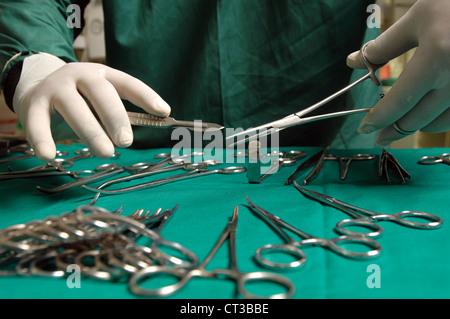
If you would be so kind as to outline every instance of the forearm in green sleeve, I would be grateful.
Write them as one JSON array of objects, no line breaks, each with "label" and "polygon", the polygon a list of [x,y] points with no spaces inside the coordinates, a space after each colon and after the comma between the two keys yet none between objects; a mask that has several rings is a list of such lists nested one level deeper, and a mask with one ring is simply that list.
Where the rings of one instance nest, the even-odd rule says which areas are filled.
[{"label": "forearm in green sleeve", "polygon": [[[67,20],[72,13],[67,7],[73,3],[78,4],[77,1],[63,0],[5,0],[0,2],[0,69],[1,73],[0,82],[0,89],[5,87],[5,80],[10,69],[17,63],[22,61],[25,57],[38,52],[43,52],[51,54],[58,57],[67,62],[75,61],[76,60],[73,50],[73,43],[75,32],[80,30],[68,27]],[[83,4],[80,8],[84,8]]]}]

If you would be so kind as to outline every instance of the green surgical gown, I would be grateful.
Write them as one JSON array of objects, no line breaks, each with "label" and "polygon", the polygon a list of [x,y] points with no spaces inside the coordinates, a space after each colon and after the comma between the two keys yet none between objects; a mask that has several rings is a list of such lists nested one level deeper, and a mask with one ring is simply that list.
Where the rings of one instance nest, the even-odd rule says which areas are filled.
[{"label": "green surgical gown", "polygon": [[[348,68],[345,61],[348,54],[360,48],[364,42],[376,36],[379,30],[366,28],[367,6],[374,1],[352,0],[103,0],[107,64],[135,76],[146,83],[162,96],[172,108],[171,116],[181,120],[200,120],[222,124],[228,128],[250,128],[283,117],[307,107],[347,85],[351,79],[365,74]],[[66,23],[71,12],[66,9],[70,1],[0,0],[0,66],[3,70],[2,87],[12,65],[27,55],[37,52],[48,52],[69,62],[76,60],[72,51],[72,43],[76,29],[69,28]],[[342,118],[317,122],[287,129],[280,133],[280,145],[328,145],[333,142],[334,147],[374,147],[374,136],[362,136],[355,131],[362,116],[357,115],[347,119]],[[314,112],[316,114],[376,105],[381,90],[369,81]],[[171,130],[135,128],[135,147],[163,147],[177,143],[170,136]],[[23,56],[4,66],[10,58],[21,51]],[[127,109],[140,110],[124,100]]]}]

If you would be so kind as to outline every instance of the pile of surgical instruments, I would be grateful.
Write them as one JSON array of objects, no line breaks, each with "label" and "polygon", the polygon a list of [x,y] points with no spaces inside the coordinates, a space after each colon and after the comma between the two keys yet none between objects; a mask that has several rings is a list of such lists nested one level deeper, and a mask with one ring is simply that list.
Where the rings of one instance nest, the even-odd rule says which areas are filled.
[{"label": "pile of surgical instruments", "polygon": [[[75,151],[76,156],[69,158],[63,158],[68,152],[57,152],[59,157],[42,165],[18,171],[9,171],[0,173],[0,181],[21,178],[39,178],[61,176],[73,177],[73,181],[54,187],[36,186],[42,193],[53,194],[79,187],[97,194],[91,204],[96,202],[100,194],[117,194],[154,187],[178,181],[215,174],[236,174],[246,172],[246,167],[238,166],[213,167],[223,163],[217,160],[203,160],[203,152],[194,152],[180,155],[168,153],[162,153],[155,155],[157,162],[141,162],[126,166],[121,166],[116,163],[108,163],[99,165],[93,170],[69,170],[74,166],[74,162],[95,156],[86,148]],[[131,181],[177,170],[183,171],[182,173],[118,189],[105,189],[115,184]],[[28,154],[5,159],[4,161],[12,161],[25,158],[34,157],[33,151],[29,147],[21,146],[14,150],[18,152],[24,152]],[[97,187],[88,186],[91,182],[102,180],[121,173],[126,173],[128,175],[106,181]],[[119,159],[120,153],[115,153],[113,159]]]},{"label": "pile of surgical instruments", "polygon": [[[122,209],[112,212],[97,206],[79,206],[76,210],[57,216],[51,216],[44,219],[11,226],[0,230],[0,276],[22,275],[29,276],[68,277],[68,269],[79,269],[82,275],[104,280],[110,280],[120,282],[127,281],[130,291],[138,295],[147,296],[168,296],[179,290],[192,278],[199,277],[220,279],[224,276],[236,281],[237,289],[244,298],[289,298],[295,293],[295,287],[287,277],[273,273],[259,271],[247,273],[240,272],[237,265],[236,244],[236,236],[239,207],[235,207],[231,220],[206,258],[199,264],[197,255],[178,243],[164,239],[161,235],[162,228],[178,207],[163,212],[159,208],[152,216],[142,210],[137,211],[128,217],[121,215]],[[226,240],[229,240],[230,267],[226,269],[205,270],[207,265]],[[268,295],[258,295],[249,290],[246,284],[250,282],[268,282],[282,287],[285,292]],[[148,279],[165,273],[178,279],[177,284],[155,289],[144,288],[140,285]],[[141,237],[151,244],[140,244]]]},{"label": "pile of surgical instruments", "polygon": [[[156,264],[170,264],[176,267],[196,265],[198,259],[194,253],[177,243],[164,239],[161,235],[161,229],[178,207],[164,212],[160,209],[151,215],[147,212],[140,210],[128,217],[121,215],[121,209],[114,212],[110,212],[102,208],[84,205],[73,211],[56,216],[49,216],[42,220],[36,220],[23,224],[17,224],[0,230],[0,275],[37,275],[53,277],[65,277],[67,267],[72,264],[78,265],[82,274],[101,279],[112,280],[125,277],[144,267]],[[179,253],[175,256],[167,255],[160,247],[168,247]],[[143,238],[152,244],[144,246],[138,243]]]}]

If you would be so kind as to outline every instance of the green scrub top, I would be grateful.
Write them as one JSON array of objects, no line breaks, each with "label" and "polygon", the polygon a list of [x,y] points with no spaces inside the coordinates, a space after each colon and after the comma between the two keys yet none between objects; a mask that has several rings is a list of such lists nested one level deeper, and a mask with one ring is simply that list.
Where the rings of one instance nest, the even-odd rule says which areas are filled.
[{"label": "green scrub top", "polygon": [[[105,36],[108,65],[126,72],[148,84],[168,102],[172,109],[171,116],[184,120],[200,119],[204,121],[219,123],[231,128],[249,128],[283,117],[307,107],[346,86],[352,78],[362,74],[347,68],[345,61],[348,54],[360,48],[364,42],[374,37],[379,30],[366,28],[367,6],[374,1],[328,0],[141,0],[120,1],[103,1],[105,21]],[[72,44],[75,30],[67,27],[69,1],[40,1],[38,6],[32,0],[12,1],[0,1],[0,67],[14,55],[20,52],[47,52],[73,62]],[[374,137],[364,138],[355,132],[361,117],[354,116],[344,124],[345,118],[322,121],[287,129],[280,133],[280,145],[319,146],[328,145],[350,147],[374,147]],[[314,114],[375,105],[379,97],[380,89],[368,81],[348,94],[340,97],[318,110]],[[157,129],[135,128],[135,147],[166,147],[178,142],[170,139],[170,131]],[[2,80],[14,63],[17,59],[3,71]],[[126,101],[126,107],[131,110],[140,110]]]}]

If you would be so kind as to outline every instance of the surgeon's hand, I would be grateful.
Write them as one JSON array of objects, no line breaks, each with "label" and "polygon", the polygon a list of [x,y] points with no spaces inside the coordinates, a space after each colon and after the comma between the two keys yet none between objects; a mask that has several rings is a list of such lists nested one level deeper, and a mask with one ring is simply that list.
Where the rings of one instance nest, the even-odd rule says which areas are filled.
[{"label": "surgeon's hand", "polygon": [[[384,64],[413,48],[417,47],[413,57],[407,65],[391,89],[367,115],[362,121],[358,132],[363,133],[369,133],[380,130],[377,139],[377,143],[384,146],[402,138],[407,134],[418,130],[431,133],[443,132],[450,129],[450,5],[450,1],[431,0],[418,0],[414,6],[397,22],[373,41],[368,44],[366,50],[366,56],[368,61],[373,64]],[[348,56],[347,65],[353,68],[365,68],[360,58],[360,50]]]},{"label": "surgeon's hand", "polygon": [[127,74],[101,64],[91,63],[66,63],[54,56],[46,54],[35,54],[25,59],[20,79],[13,98],[13,107],[26,131],[29,143],[39,159],[46,161],[53,159],[56,154],[56,147],[53,139],[51,127],[60,125],[63,121],[68,130],[72,130],[91,151],[95,155],[101,158],[108,158],[114,155],[114,144],[118,147],[129,147],[133,141],[133,134],[126,111],[121,100],[125,99],[140,107],[145,111],[155,115],[164,117],[169,115],[171,110],[168,104],[149,87],[139,80]]}]

